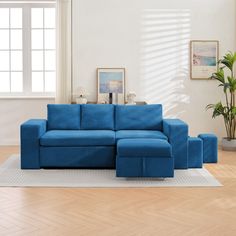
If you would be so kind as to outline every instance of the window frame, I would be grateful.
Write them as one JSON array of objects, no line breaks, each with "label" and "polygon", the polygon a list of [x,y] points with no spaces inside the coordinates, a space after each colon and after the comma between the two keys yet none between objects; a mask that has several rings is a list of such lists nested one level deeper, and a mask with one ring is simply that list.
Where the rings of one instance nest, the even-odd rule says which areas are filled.
[{"label": "window frame", "polygon": [[[0,3],[0,8],[22,8],[22,59],[23,59],[22,63],[23,91],[21,92],[0,92],[0,98],[28,98],[26,97],[32,98],[36,97],[43,98],[55,98],[55,92],[32,92],[32,62],[31,57],[33,49],[31,47],[31,8],[56,8],[56,3],[50,2],[46,2],[37,3],[33,2],[29,3]],[[43,54],[45,54],[45,48],[43,48]],[[43,71],[45,75],[45,68],[44,66]],[[55,55],[57,53],[55,47]],[[56,32],[56,25],[55,30]]]}]

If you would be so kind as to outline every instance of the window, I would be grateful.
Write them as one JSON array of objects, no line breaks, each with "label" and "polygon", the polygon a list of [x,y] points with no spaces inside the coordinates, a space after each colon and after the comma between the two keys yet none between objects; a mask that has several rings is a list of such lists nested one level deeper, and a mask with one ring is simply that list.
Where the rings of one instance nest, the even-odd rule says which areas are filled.
[{"label": "window", "polygon": [[28,4],[18,3],[13,4],[0,4],[0,95],[21,96],[47,96],[54,95],[55,92],[56,76],[55,70],[56,66],[55,59],[56,61],[55,36],[56,32],[55,27],[55,5],[52,3],[32,3]]},{"label": "window", "polygon": [[1,83],[0,88],[0,92],[23,92],[23,55],[22,50],[23,52],[22,41],[22,8],[0,8],[0,77]]},{"label": "window", "polygon": [[32,92],[55,92],[55,8],[31,8],[31,41],[32,75]]}]

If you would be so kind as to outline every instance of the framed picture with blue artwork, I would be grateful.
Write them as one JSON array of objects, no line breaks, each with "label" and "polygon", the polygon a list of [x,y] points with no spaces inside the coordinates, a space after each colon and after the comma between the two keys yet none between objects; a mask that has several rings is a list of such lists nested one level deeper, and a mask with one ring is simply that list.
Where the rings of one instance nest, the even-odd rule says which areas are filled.
[{"label": "framed picture with blue artwork", "polygon": [[215,40],[193,40],[191,41],[190,42],[190,75],[191,79],[210,79],[213,73],[217,72],[218,68],[219,52],[219,41]]},{"label": "framed picture with blue artwork", "polygon": [[125,68],[97,68],[97,102],[100,103],[111,103],[109,100],[110,100],[112,96],[112,103],[118,104],[124,104],[125,102]]}]

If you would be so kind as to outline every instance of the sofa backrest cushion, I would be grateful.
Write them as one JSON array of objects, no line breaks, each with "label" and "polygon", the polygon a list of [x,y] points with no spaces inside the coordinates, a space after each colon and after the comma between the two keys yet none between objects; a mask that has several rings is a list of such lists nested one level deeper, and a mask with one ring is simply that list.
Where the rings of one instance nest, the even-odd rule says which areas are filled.
[{"label": "sofa backrest cushion", "polygon": [[81,105],[81,129],[90,130],[114,130],[114,105],[106,104],[87,104],[85,105]]},{"label": "sofa backrest cushion", "polygon": [[48,107],[48,130],[76,130],[80,129],[80,105],[74,104],[48,104],[47,109]]},{"label": "sofa backrest cushion", "polygon": [[116,130],[162,130],[162,105],[158,104],[154,105],[117,105],[116,107],[115,114],[115,118]]}]

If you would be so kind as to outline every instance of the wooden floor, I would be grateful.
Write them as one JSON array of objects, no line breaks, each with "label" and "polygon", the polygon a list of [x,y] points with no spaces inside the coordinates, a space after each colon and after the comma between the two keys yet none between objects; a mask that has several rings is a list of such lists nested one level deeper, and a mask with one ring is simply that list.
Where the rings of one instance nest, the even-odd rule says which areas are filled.
[{"label": "wooden floor", "polygon": [[[193,236],[219,236],[232,236],[236,235],[236,153],[219,151],[219,164],[204,165],[225,186],[212,188],[159,188],[113,189],[51,188],[0,188],[0,236],[15,235],[32,235],[55,236],[64,235],[68,236],[79,235],[96,235],[146,236],[154,235],[159,236],[165,235],[170,236],[186,235]],[[0,162],[2,162],[10,155],[18,152],[18,147],[0,147]]]}]

